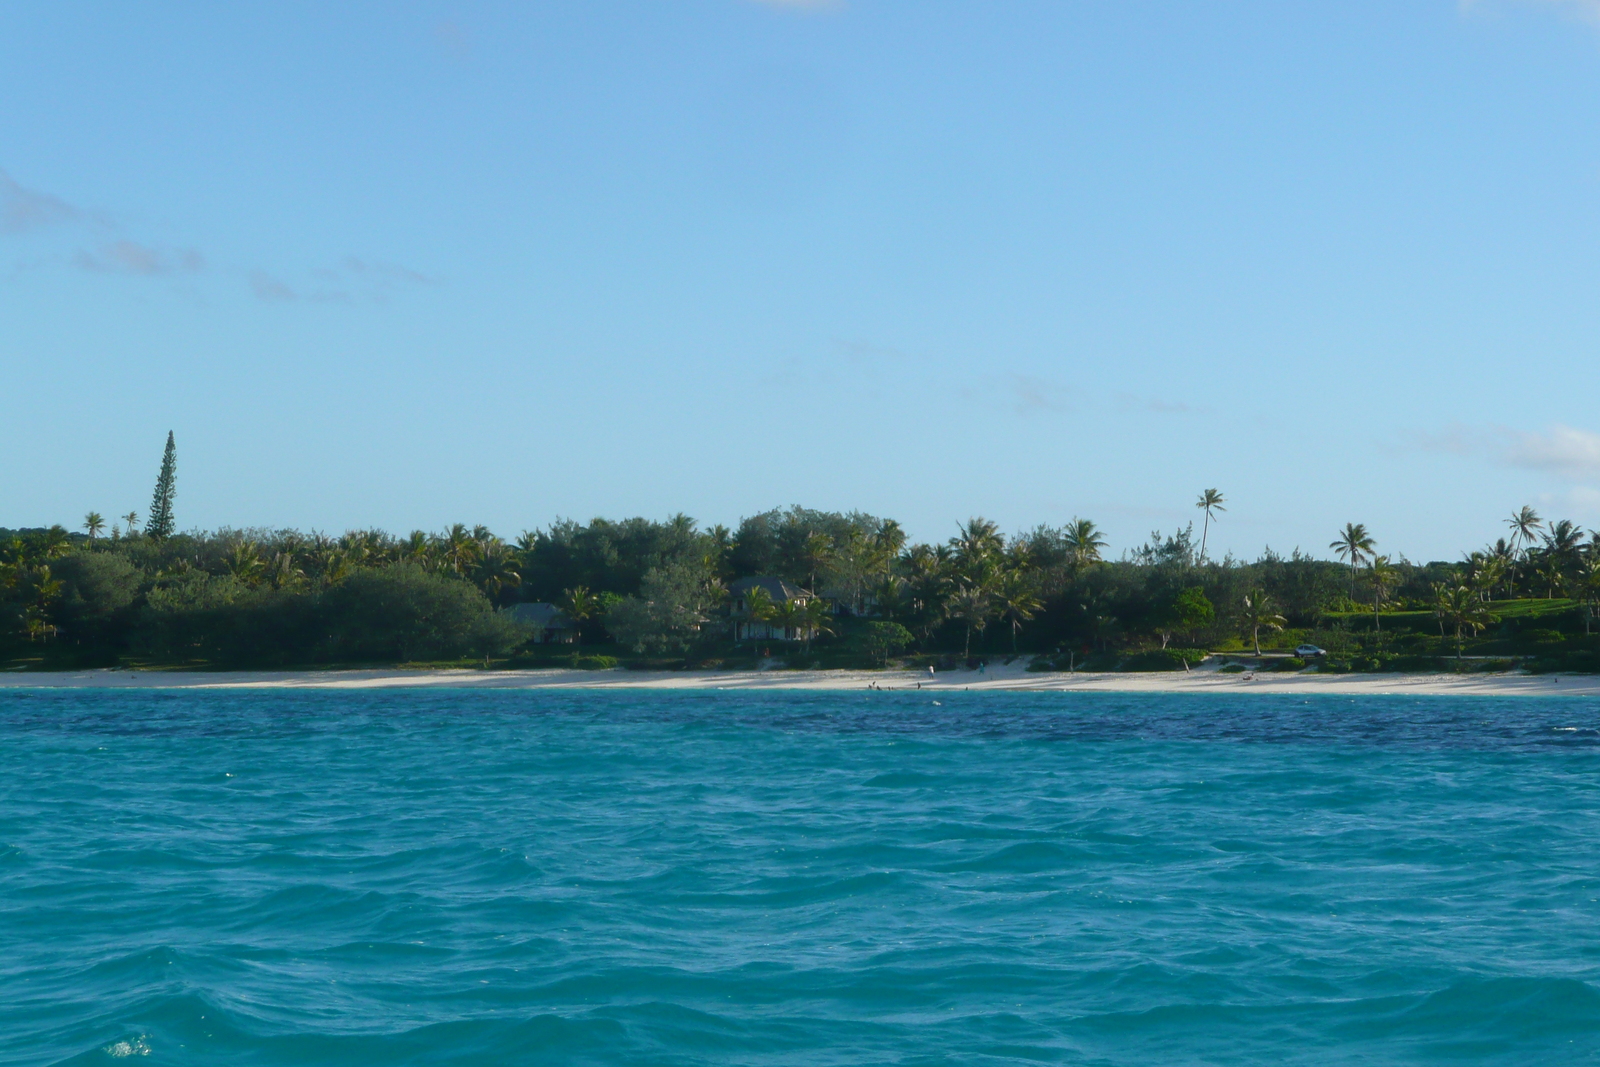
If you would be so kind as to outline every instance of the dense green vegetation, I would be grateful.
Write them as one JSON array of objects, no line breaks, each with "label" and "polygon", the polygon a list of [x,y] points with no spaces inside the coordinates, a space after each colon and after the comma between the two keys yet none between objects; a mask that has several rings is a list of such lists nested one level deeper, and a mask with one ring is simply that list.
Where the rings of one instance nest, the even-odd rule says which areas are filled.
[{"label": "dense green vegetation", "polygon": [[[1252,563],[1206,557],[1209,528],[1227,509],[1216,488],[1201,493],[1202,537],[1197,551],[1191,525],[1108,560],[1099,528],[1084,518],[1006,538],[992,522],[974,517],[946,544],[911,544],[893,519],[792,508],[748,516],[735,531],[689,519],[560,522],[507,543],[482,526],[397,538],[373,529],[332,537],[286,529],[175,533],[176,449],[169,432],[145,531],[134,512],[110,529],[97,511],[86,514],[81,533],[60,527],[0,532],[0,664],[12,669],[118,665],[216,667],[423,663],[731,665],[778,659],[790,666],[888,665],[896,656],[930,667],[1032,652],[1032,669],[1183,670],[1215,651],[1263,656],[1263,645],[1318,644],[1322,670],[1437,669],[1452,652],[1456,667],[1600,670],[1600,636],[1591,632],[1600,597],[1600,532],[1588,538],[1570,521],[1546,523],[1529,507],[1509,519],[1510,537],[1457,563],[1415,564],[1382,556],[1364,525],[1349,523],[1330,546],[1342,563],[1268,552]],[[553,647],[507,610],[521,600],[556,604],[576,641]],[[739,578],[782,578],[763,587],[745,591]],[[1544,599],[1516,599],[1519,590],[1542,589]]]},{"label": "dense green vegetation", "polygon": [[[0,661],[13,668],[115,665],[223,667],[377,663],[614,664],[749,664],[770,656],[796,666],[884,665],[896,659],[950,667],[970,658],[1035,654],[1035,669],[1181,669],[1211,651],[1248,656],[1309,641],[1328,650],[1322,670],[1439,669],[1600,669],[1600,635],[1591,631],[1600,596],[1600,538],[1525,511],[1512,519],[1511,538],[1458,562],[1418,564],[1377,555],[1371,534],[1352,523],[1332,546],[1338,561],[1268,552],[1254,562],[1204,559],[1190,528],[1151,539],[1112,560],[1094,523],[1082,519],[1005,538],[990,521],[971,519],[946,544],[910,544],[893,520],[796,508],[750,516],[735,529],[700,527],[691,519],[560,522],[507,543],[481,526],[399,538],[368,530],[338,536],[259,530],[151,534],[88,515],[81,533],[59,527],[0,532]],[[821,596],[805,605],[752,599],[745,614],[787,628],[794,640],[732,641],[728,586],[750,575],[773,575]],[[553,601],[580,625],[579,646],[548,646],[497,610],[520,601]],[[171,523],[171,472],[165,463],[154,511]],[[1209,526],[1224,508],[1215,492],[1200,502]]]}]

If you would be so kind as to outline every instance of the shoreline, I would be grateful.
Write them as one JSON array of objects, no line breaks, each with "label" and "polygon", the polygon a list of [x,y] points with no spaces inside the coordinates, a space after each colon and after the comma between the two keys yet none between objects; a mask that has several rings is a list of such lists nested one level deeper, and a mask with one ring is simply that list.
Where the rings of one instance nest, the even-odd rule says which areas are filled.
[{"label": "shoreline", "polygon": [[910,671],[636,671],[621,669],[590,671],[571,669],[506,670],[377,668],[373,669],[215,672],[145,671],[106,669],[63,672],[20,672],[0,674],[0,690],[11,689],[656,689],[698,690],[1102,692],[1109,693],[1255,693],[1285,695],[1349,695],[1600,696],[1600,675],[1420,674],[1223,674],[1213,668],[1186,672],[1120,673],[1029,673],[1016,664],[984,671],[956,670],[930,676]]}]

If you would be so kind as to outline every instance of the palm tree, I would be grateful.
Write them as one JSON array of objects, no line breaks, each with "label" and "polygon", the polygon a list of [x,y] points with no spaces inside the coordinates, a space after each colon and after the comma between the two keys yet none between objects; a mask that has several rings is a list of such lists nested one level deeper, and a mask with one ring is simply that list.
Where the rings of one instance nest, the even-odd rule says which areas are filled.
[{"label": "palm tree", "polygon": [[782,632],[782,640],[792,640],[789,636],[792,632],[797,640],[805,626],[805,613],[802,601],[794,598],[774,604],[773,609],[772,620]]},{"label": "palm tree", "polygon": [[890,576],[892,566],[907,542],[907,535],[898,522],[889,519],[882,522],[874,538],[884,569],[885,579]]},{"label": "palm tree", "polygon": [[98,536],[105,528],[104,518],[97,511],[90,511],[85,515],[84,527],[88,534],[89,540],[92,546]]},{"label": "palm tree", "polygon": [[1548,553],[1535,573],[1544,581],[1547,587],[1547,599],[1553,599],[1557,591],[1564,583],[1565,575],[1561,559],[1553,553]]},{"label": "palm tree", "polygon": [[1470,588],[1464,585],[1449,586],[1442,583],[1436,586],[1435,614],[1443,624],[1454,625],[1458,660],[1463,658],[1463,630],[1480,631],[1490,622],[1498,621],[1498,617],[1487,610],[1476,597]]},{"label": "palm tree", "polygon": [[1597,609],[1600,605],[1600,558],[1592,555],[1583,561],[1577,576],[1575,594],[1583,602],[1585,610],[1585,636],[1590,635],[1592,621]]},{"label": "palm tree", "polygon": [[1358,565],[1373,553],[1376,543],[1363,524],[1349,522],[1336,540],[1330,543],[1329,547],[1334,550],[1339,557],[1347,559],[1351,569],[1351,595],[1353,600]]},{"label": "palm tree", "polygon": [[600,598],[591,592],[583,585],[564,590],[556,605],[574,625],[574,644],[581,644],[582,627],[584,623],[598,616],[601,608]]},{"label": "palm tree", "polygon": [[297,566],[294,553],[290,551],[280,551],[265,563],[264,579],[273,590],[280,590],[296,586],[304,577],[304,572]]},{"label": "palm tree", "polygon": [[817,581],[819,573],[827,568],[834,555],[834,544],[832,538],[822,532],[814,532],[806,538],[803,549],[803,560],[810,577],[810,589],[814,594],[817,589]]},{"label": "palm tree", "polygon": [[996,523],[980,517],[975,517],[959,527],[959,535],[952,541],[958,560],[969,567],[979,566],[1003,552],[1003,541]]},{"label": "palm tree", "polygon": [[1500,556],[1481,552],[1472,552],[1466,560],[1469,579],[1469,583],[1482,600],[1488,600],[1493,589],[1504,579],[1506,568],[1505,562]]},{"label": "palm tree", "polygon": [[1266,628],[1271,632],[1281,631],[1287,623],[1286,618],[1277,612],[1276,607],[1268,594],[1263,591],[1258,590],[1246,595],[1243,599],[1241,617],[1251,633],[1256,656],[1262,656],[1259,640],[1260,629]]},{"label": "palm tree", "polygon": [[1521,543],[1525,547],[1532,544],[1542,524],[1541,518],[1531,506],[1524,506],[1507,520],[1507,524],[1511,528],[1513,544]]},{"label": "palm tree", "polygon": [[992,603],[989,590],[978,584],[962,582],[950,598],[947,613],[953,618],[962,621],[965,626],[964,658],[970,657],[970,642],[974,629],[981,634],[986,628],[992,613]]},{"label": "palm tree", "polygon": [[129,537],[137,536],[140,517],[137,512],[131,512],[121,517],[126,525]]},{"label": "palm tree", "polygon": [[762,586],[752,585],[739,594],[744,606],[741,621],[749,628],[771,622],[776,616],[776,606],[770,594]]},{"label": "palm tree", "polygon": [[1209,522],[1213,520],[1213,513],[1227,511],[1223,505],[1225,501],[1223,496],[1215,487],[1204,491],[1197,500],[1196,507],[1204,511],[1204,517],[1202,543],[1200,554],[1200,562],[1204,562],[1206,554],[1206,548]]},{"label": "palm tree", "polygon": [[806,600],[799,608],[797,617],[805,650],[809,653],[810,643],[814,636],[834,633],[832,614],[823,598],[813,597]]},{"label": "palm tree", "polygon": [[230,575],[242,584],[252,586],[259,583],[264,566],[257,545],[252,541],[242,539],[234,542],[228,555],[224,561],[224,566]]},{"label": "palm tree", "polygon": [[1375,633],[1381,630],[1379,611],[1381,607],[1401,578],[1401,572],[1392,565],[1387,556],[1374,555],[1369,563],[1368,578],[1373,587]]},{"label": "palm tree", "polygon": [[1095,523],[1090,520],[1075,517],[1066,527],[1064,533],[1064,540],[1070,556],[1070,565],[1074,571],[1101,560],[1101,554],[1107,543]]},{"label": "palm tree", "polygon": [[412,563],[429,570],[433,561],[434,545],[428,534],[420,530],[415,530],[397,546],[397,556],[400,561]]},{"label": "palm tree", "polygon": [[1544,538],[1546,551],[1561,556],[1576,556],[1581,547],[1583,532],[1570,520],[1564,519],[1550,523]]},{"label": "palm tree", "polygon": [[1034,593],[1032,580],[1028,574],[1021,570],[1011,570],[1004,575],[995,592],[995,605],[1001,618],[1009,621],[1012,639],[1013,654],[1017,654],[1017,642],[1018,632],[1022,623],[1032,619],[1043,605]]},{"label": "palm tree", "polygon": [[479,542],[462,524],[456,523],[448,530],[440,543],[440,553],[444,563],[457,575],[462,575],[475,561],[482,550]]},{"label": "palm tree", "polygon": [[504,589],[520,587],[521,579],[516,553],[502,541],[492,536],[479,543],[476,560],[473,568],[473,577],[492,603],[497,603]]},{"label": "palm tree", "polygon": [[877,613],[886,620],[891,620],[906,610],[907,602],[907,581],[896,575],[890,574],[874,588],[873,592]]}]

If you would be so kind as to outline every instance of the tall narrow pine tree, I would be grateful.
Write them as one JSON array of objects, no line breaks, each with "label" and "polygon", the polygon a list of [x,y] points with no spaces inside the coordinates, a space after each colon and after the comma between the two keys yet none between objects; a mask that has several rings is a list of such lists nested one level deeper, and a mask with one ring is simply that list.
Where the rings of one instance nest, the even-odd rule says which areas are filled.
[{"label": "tall narrow pine tree", "polygon": [[175,522],[173,514],[173,502],[175,494],[175,445],[173,433],[169,431],[148,520],[146,526],[146,535],[157,541],[170,537],[175,531]]}]

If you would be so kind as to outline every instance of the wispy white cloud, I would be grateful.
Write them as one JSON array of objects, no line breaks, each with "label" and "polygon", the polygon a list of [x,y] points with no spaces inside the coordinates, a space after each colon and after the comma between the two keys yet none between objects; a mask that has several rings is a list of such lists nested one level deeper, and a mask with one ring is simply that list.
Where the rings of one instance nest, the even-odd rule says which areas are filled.
[{"label": "wispy white cloud", "polygon": [[81,269],[101,273],[118,273],[147,276],[197,272],[204,269],[205,261],[201,253],[193,249],[160,249],[129,240],[117,240],[103,246],[96,252],[80,250],[73,262]]},{"label": "wispy white cloud", "polygon": [[289,286],[261,270],[257,269],[249,272],[248,278],[252,291],[257,298],[269,302],[291,302],[299,299],[299,294]]},{"label": "wispy white cloud", "polygon": [[1550,473],[1572,481],[1600,482],[1600,433],[1556,423],[1542,433],[1523,431],[1501,426],[1490,427],[1454,426],[1437,433],[1415,435],[1415,445],[1425,450],[1480,457],[1513,467]]},{"label": "wispy white cloud", "polygon": [[20,234],[79,219],[84,213],[56,196],[23,187],[4,170],[0,168],[0,233]]},{"label": "wispy white cloud", "polygon": [[432,286],[441,284],[439,280],[403,265],[365,260],[350,255],[334,267],[320,268],[309,273],[317,280],[312,286],[296,287],[260,269],[249,271],[248,278],[252,292],[260,299],[268,302],[283,303],[303,300],[310,303],[352,303],[356,302],[385,303],[401,286]]},{"label": "wispy white cloud", "polygon": [[[1600,25],[1600,0],[1503,0],[1528,7],[1541,8]],[[1459,0],[1459,8],[1464,13],[1487,9],[1501,5],[1495,0]]]},{"label": "wispy white cloud", "polygon": [[1505,461],[1512,465],[1528,469],[1548,471],[1570,478],[1583,480],[1600,479],[1600,433],[1559,425],[1542,434],[1523,433],[1515,435],[1504,455]]},{"label": "wispy white cloud", "polygon": [[28,269],[59,269],[67,264],[88,273],[143,278],[208,274],[245,280],[256,298],[272,303],[384,303],[407,287],[441,285],[440,279],[398,263],[347,256],[332,267],[303,272],[304,281],[287,281],[265,270],[223,266],[213,270],[202,252],[192,247],[176,247],[126,236],[132,228],[105,212],[86,210],[59,197],[24,186],[0,168],[0,235],[23,235],[60,227],[63,233],[51,239],[57,250],[37,259]]}]

